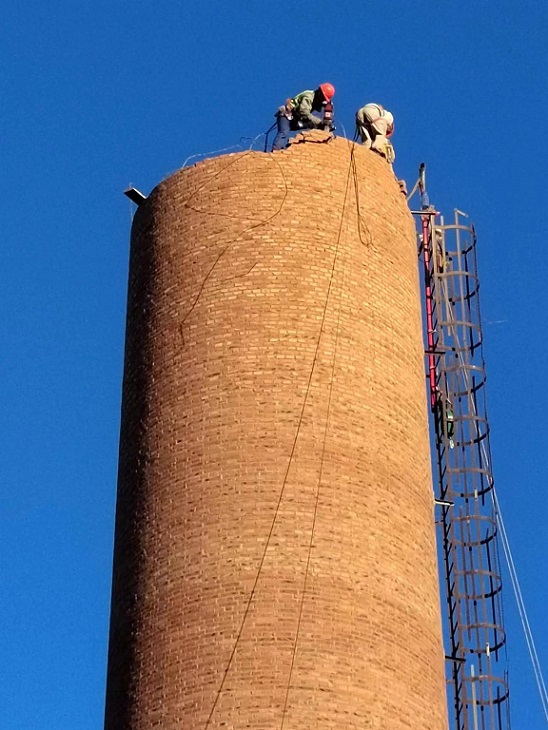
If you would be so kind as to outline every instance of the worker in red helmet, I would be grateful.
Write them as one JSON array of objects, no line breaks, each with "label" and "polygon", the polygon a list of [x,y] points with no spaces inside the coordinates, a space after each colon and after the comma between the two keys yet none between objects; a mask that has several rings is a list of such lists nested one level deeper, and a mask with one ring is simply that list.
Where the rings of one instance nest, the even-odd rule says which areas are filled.
[{"label": "worker in red helmet", "polygon": [[290,132],[302,129],[321,128],[331,128],[331,120],[324,123],[323,117],[316,116],[313,112],[322,112],[329,106],[332,120],[332,106],[331,101],[335,93],[335,87],[329,83],[323,83],[315,90],[306,90],[287,100],[285,105],[280,107],[275,115],[277,119],[277,134],[273,142],[272,151],[280,150],[286,147]]},{"label": "worker in red helmet", "polygon": [[389,163],[393,162],[395,158],[395,154],[394,149],[389,139],[392,135],[394,130],[394,120],[393,115],[379,104],[373,103],[368,103],[357,111],[356,116],[356,127],[358,135],[364,145],[374,150],[386,158]]}]

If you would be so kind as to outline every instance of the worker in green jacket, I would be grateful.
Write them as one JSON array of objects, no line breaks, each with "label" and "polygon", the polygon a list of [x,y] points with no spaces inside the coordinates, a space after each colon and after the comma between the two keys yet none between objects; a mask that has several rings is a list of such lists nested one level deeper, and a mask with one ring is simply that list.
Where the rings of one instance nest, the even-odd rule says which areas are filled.
[{"label": "worker in green jacket", "polygon": [[305,90],[293,98],[287,100],[285,105],[280,107],[276,113],[277,125],[277,134],[273,142],[272,151],[280,150],[286,147],[290,132],[301,129],[324,128],[324,120],[312,112],[322,112],[331,101],[335,93],[335,87],[329,83],[323,83],[315,90]]}]

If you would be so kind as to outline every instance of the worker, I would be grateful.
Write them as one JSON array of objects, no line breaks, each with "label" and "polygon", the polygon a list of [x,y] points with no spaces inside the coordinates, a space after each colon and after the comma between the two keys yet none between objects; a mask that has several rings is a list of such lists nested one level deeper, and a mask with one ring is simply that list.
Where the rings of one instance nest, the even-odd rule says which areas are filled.
[{"label": "worker", "polygon": [[395,157],[394,149],[389,139],[392,135],[394,130],[394,120],[393,115],[379,104],[373,103],[368,103],[357,111],[356,116],[356,123],[357,133],[364,145],[374,150],[386,158],[390,164],[394,161]]},{"label": "worker", "polygon": [[440,417],[444,426],[444,431],[448,441],[450,449],[454,449],[455,420],[453,404],[448,396],[444,394],[438,386],[436,386],[436,406],[438,409]]},{"label": "worker", "polygon": [[[287,145],[290,131],[296,131],[300,129],[323,128],[331,128],[332,107],[331,101],[335,93],[335,87],[329,83],[323,83],[315,90],[305,90],[293,98],[287,100],[285,105],[280,107],[275,115],[277,120],[277,134],[273,142],[272,151],[284,149]],[[325,111],[328,106],[331,116],[329,121],[312,113]]]},{"label": "worker", "polygon": [[451,260],[449,255],[445,251],[444,228],[436,226],[434,230],[436,266],[439,273],[444,273],[450,266]]}]

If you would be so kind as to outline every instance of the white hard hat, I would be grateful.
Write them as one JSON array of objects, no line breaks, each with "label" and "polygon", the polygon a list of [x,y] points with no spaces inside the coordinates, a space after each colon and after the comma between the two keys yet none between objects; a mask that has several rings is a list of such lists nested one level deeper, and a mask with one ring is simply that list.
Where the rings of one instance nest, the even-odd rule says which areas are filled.
[{"label": "white hard hat", "polygon": [[394,118],[392,114],[388,111],[385,111],[384,113],[384,117],[388,124],[392,126],[394,123]]}]

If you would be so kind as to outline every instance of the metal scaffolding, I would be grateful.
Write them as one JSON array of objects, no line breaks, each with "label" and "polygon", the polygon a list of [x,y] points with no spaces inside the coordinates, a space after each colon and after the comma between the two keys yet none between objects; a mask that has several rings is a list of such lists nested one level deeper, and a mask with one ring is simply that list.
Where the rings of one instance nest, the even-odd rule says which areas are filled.
[{"label": "metal scaffolding", "polygon": [[494,487],[489,441],[489,429],[485,398],[485,377],[476,257],[476,238],[474,228],[462,221],[464,214],[455,210],[454,222],[446,223],[430,204],[426,193],[424,165],[420,167],[418,186],[421,198],[421,211],[412,211],[420,219],[419,252],[423,266],[429,397],[433,429],[433,455],[441,574],[445,585],[444,624],[450,727],[456,730],[508,730],[510,726],[505,644],[501,598],[502,583],[498,549],[497,525],[492,492]]}]

